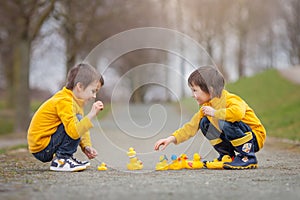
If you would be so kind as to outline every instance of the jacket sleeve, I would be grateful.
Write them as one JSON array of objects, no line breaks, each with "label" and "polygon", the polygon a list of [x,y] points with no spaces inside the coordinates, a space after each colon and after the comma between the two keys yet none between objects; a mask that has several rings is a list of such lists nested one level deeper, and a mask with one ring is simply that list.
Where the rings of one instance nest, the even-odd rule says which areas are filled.
[{"label": "jacket sleeve", "polygon": [[192,117],[192,119],[182,127],[174,132],[172,135],[176,138],[177,143],[175,144],[179,144],[187,140],[195,135],[199,129],[199,126],[200,120],[203,116],[201,109]]},{"label": "jacket sleeve", "polygon": [[71,100],[72,99],[62,99],[56,106],[57,112],[59,117],[64,125],[67,134],[73,139],[78,139],[86,133],[89,129],[93,127],[93,125],[89,118],[85,117],[83,118],[79,121],[77,118],[74,105],[72,105],[76,103]]},{"label": "jacket sleeve", "polygon": [[90,137],[90,132],[88,131],[82,135],[80,143],[80,146],[82,150],[83,151],[85,147],[89,146],[90,148],[92,145]]}]

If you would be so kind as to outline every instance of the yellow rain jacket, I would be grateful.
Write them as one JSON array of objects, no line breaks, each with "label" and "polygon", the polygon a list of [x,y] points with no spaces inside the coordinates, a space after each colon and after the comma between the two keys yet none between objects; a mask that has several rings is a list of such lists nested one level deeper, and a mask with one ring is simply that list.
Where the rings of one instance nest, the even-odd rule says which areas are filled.
[{"label": "yellow rain jacket", "polygon": [[91,146],[91,143],[89,129],[93,127],[93,125],[89,118],[84,117],[79,121],[77,118],[76,114],[84,115],[83,110],[83,100],[77,99],[74,95],[72,91],[64,87],[63,89],[58,92],[53,96],[41,105],[40,107],[34,115],[30,124],[27,137],[30,152],[35,153],[39,152],[47,147],[50,141],[51,137],[56,131],[59,125],[63,123],[66,133],[73,139],[77,139],[81,138],[80,145],[82,149],[87,146]]},{"label": "yellow rain jacket", "polygon": [[[218,120],[224,120],[230,122],[236,122],[241,121],[248,125],[252,130],[256,137],[260,150],[263,146],[266,138],[266,131],[264,127],[252,109],[248,105],[247,103],[238,96],[227,91],[223,90],[220,98],[216,97],[201,106],[209,106],[213,107],[216,111],[215,112],[215,116],[213,117],[208,116],[209,121],[221,132],[218,124]],[[181,128],[177,130],[172,134],[176,139],[178,144],[183,142],[194,136],[198,132],[200,120],[204,117],[201,107],[198,112],[192,117],[192,119]]]}]

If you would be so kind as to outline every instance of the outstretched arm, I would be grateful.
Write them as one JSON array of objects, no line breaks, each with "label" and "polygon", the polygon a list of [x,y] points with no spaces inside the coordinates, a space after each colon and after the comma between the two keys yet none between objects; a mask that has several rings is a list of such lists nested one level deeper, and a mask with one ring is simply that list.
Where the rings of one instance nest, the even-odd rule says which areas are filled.
[{"label": "outstretched arm", "polygon": [[158,151],[160,147],[161,145],[162,147],[161,151],[162,150],[163,150],[171,143],[176,143],[176,138],[173,136],[169,136],[169,137],[162,139],[159,140],[155,143],[154,150]]}]

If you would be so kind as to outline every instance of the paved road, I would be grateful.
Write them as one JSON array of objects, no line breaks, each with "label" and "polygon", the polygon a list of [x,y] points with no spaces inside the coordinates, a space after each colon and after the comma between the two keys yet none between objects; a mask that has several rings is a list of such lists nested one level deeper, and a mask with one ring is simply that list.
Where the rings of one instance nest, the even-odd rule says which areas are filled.
[{"label": "paved road", "polygon": [[300,66],[293,66],[295,67],[291,67],[286,69],[280,70],[280,72],[284,78],[285,78],[296,84],[300,84]]},{"label": "paved road", "polygon": [[[200,169],[202,170],[160,171],[162,172],[153,171],[154,166],[162,152],[152,152],[153,144],[155,140],[169,134],[188,119],[186,117],[182,118],[178,108],[170,106],[147,106],[138,105],[129,107],[123,106],[115,107],[114,114],[102,121],[93,129],[92,138],[95,146],[99,152],[99,159],[92,162],[92,167],[85,171],[78,173],[58,173],[49,171],[49,163],[44,164],[37,161],[25,150],[0,155],[0,199],[100,199],[196,199],[270,199],[275,200],[283,199],[287,200],[300,198],[300,154],[295,145],[282,143],[269,138],[264,149],[257,154],[259,162],[259,168],[254,170],[234,171]],[[166,154],[186,152],[188,155],[198,150],[205,158],[214,157],[214,152],[202,141],[203,137],[198,136],[191,143],[187,143],[181,146],[170,146],[170,150]],[[126,153],[128,146],[135,146],[139,158],[145,163],[145,169],[138,172],[127,172],[125,167],[128,160]],[[107,171],[97,171],[97,166],[101,160],[107,162],[111,168]],[[138,126],[137,130],[135,124],[129,121],[130,117]],[[117,127],[114,121],[120,122]],[[122,122],[118,118],[127,119]]]},{"label": "paved road", "polygon": [[181,111],[180,105],[176,106],[153,104],[155,105],[131,105],[127,106],[123,105],[113,105],[112,109],[112,114],[102,121],[94,122],[95,126],[94,130],[91,135],[94,147],[98,150],[99,154],[98,161],[105,161],[107,164],[115,169],[122,170],[126,170],[126,165],[128,161],[127,152],[130,146],[135,148],[138,158],[144,162],[144,171],[152,171],[160,155],[167,155],[168,159],[173,154],[180,155],[181,153],[185,153],[191,156],[196,152],[200,152],[200,154],[205,159],[213,159],[216,155],[216,154],[208,142],[201,134],[191,140],[177,146],[171,145],[163,152],[156,152],[153,150],[154,144],[157,140],[168,136],[174,131],[188,121],[191,116],[185,116]]}]

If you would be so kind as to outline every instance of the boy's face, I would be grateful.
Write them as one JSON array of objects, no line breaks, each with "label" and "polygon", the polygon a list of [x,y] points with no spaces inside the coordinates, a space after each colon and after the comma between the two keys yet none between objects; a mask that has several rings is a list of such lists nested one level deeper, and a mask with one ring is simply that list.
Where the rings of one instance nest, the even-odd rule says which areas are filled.
[{"label": "boy's face", "polygon": [[192,91],[193,95],[193,96],[199,105],[202,105],[207,102],[211,100],[210,94],[206,93],[207,92],[202,91],[200,87],[196,85],[191,85],[190,87]]},{"label": "boy's face", "polygon": [[84,100],[85,103],[91,100],[96,98],[96,95],[99,90],[100,90],[101,86],[101,85],[100,81],[96,81],[98,80],[95,81],[90,84],[85,88],[81,87],[80,88],[78,91],[77,96],[77,98]]}]

